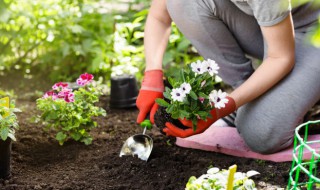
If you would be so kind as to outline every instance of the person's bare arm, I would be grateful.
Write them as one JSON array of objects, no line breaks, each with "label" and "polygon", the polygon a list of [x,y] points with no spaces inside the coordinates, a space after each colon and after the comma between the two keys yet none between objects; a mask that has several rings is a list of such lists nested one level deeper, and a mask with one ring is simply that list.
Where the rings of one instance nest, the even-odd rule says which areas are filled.
[{"label": "person's bare arm", "polygon": [[166,4],[166,0],[153,0],[150,8],[146,23],[145,30],[144,45],[145,49],[146,65],[146,70],[162,69],[163,56],[165,52],[168,42],[169,37],[171,30],[171,19],[167,11]]},{"label": "person's bare arm", "polygon": [[289,73],[292,69],[294,65],[295,59],[295,53],[294,32],[291,15],[290,15],[281,22],[273,26],[267,27],[261,27],[262,32],[268,47],[267,56],[260,67],[249,77],[249,79],[231,93],[230,96],[235,100],[237,108],[247,103],[266,92],[271,88]]}]

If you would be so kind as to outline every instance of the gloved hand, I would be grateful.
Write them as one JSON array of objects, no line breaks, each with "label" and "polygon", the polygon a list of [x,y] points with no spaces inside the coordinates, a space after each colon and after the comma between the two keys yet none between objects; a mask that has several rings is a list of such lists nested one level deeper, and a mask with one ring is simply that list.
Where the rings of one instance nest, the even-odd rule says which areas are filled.
[{"label": "gloved hand", "polygon": [[163,82],[163,74],[162,70],[149,70],[144,73],[144,78],[136,101],[136,105],[139,110],[139,113],[137,119],[137,123],[141,123],[146,117],[149,112],[150,114],[150,120],[153,124],[154,122],[154,115],[159,107],[157,103],[154,101],[158,98],[163,98],[164,85]]},{"label": "gloved hand", "polygon": [[235,102],[231,97],[227,97],[228,101],[228,103],[226,103],[224,108],[217,109],[217,108],[214,109],[209,112],[212,116],[212,118],[207,118],[207,120],[198,120],[196,129],[194,132],[193,128],[192,121],[184,119],[180,120],[181,123],[187,127],[190,127],[187,129],[183,129],[179,128],[172,124],[173,123],[167,122],[165,123],[166,127],[166,128],[163,129],[163,132],[165,132],[167,136],[172,136],[184,138],[187,137],[204,132],[206,129],[210,127],[212,123],[213,123],[219,119],[228,115],[236,110],[236,106]]}]

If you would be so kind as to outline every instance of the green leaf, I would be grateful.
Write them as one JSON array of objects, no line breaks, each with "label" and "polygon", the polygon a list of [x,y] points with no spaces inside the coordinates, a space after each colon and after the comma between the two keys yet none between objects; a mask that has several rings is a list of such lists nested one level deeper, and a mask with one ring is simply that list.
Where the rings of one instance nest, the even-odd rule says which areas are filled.
[{"label": "green leaf", "polygon": [[52,108],[53,110],[57,110],[57,108],[55,104],[52,104]]},{"label": "green leaf", "polygon": [[199,96],[203,98],[208,99],[210,97],[202,92],[199,92]]},{"label": "green leaf", "polygon": [[194,91],[190,91],[190,93],[189,94],[192,99],[197,100],[198,100],[198,98]]},{"label": "green leaf", "polygon": [[50,120],[54,120],[58,118],[58,114],[55,112],[51,112],[53,113],[48,113],[48,114],[45,119],[45,120],[49,121]]},{"label": "green leaf", "polygon": [[171,104],[167,107],[166,112],[168,113],[172,113],[174,109],[174,106]]},{"label": "green leaf", "polygon": [[190,109],[194,111],[197,109],[197,103],[193,101],[191,103]]},{"label": "green leaf", "polygon": [[58,132],[56,135],[56,139],[58,140],[60,145],[64,145],[62,144],[64,143],[66,138],[67,138],[67,135],[62,132]]},{"label": "green leaf", "polygon": [[163,94],[165,98],[170,99],[171,99],[171,94],[169,92],[165,91]]},{"label": "green leaf", "polygon": [[174,54],[172,52],[168,51],[166,51],[164,56],[163,61],[164,66],[165,66],[174,61]]},{"label": "green leaf", "polygon": [[209,113],[204,111],[198,111],[197,114],[202,118],[206,119],[208,117]]},{"label": "green leaf", "polygon": [[193,129],[193,131],[196,131],[197,127],[197,124],[198,120],[196,119],[192,119]]},{"label": "green leaf", "polygon": [[168,77],[168,81],[171,86],[174,87],[175,87],[175,81],[172,77]]},{"label": "green leaf", "polygon": [[89,137],[84,139],[81,141],[85,143],[85,145],[88,145],[92,143],[92,138]]},{"label": "green leaf", "polygon": [[168,107],[170,104],[163,99],[159,98],[158,98],[155,100],[156,102],[159,106]]},{"label": "green leaf", "polygon": [[190,43],[190,41],[184,38],[178,45],[177,48],[178,51],[182,51],[187,49],[189,47]]},{"label": "green leaf", "polygon": [[82,135],[80,133],[74,132],[75,133],[71,133],[71,137],[75,140],[77,141],[80,140],[80,139]]},{"label": "green leaf", "polygon": [[175,119],[178,119],[179,117],[179,113],[175,112],[173,112],[172,114],[171,112],[171,117]]},{"label": "green leaf", "polygon": [[1,130],[1,134],[0,135],[1,135],[1,139],[4,140],[6,140],[8,136],[9,130],[9,129],[10,128],[6,127]]},{"label": "green leaf", "polygon": [[179,110],[179,118],[185,118],[189,117],[190,114],[186,111],[184,110]]}]

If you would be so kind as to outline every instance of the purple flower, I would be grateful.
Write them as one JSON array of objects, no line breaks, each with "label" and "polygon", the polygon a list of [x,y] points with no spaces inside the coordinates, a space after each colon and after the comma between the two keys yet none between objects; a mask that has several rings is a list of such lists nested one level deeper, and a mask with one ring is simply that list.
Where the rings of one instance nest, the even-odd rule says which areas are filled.
[{"label": "purple flower", "polygon": [[88,84],[93,80],[94,76],[92,74],[84,73],[85,74],[81,74],[79,78],[78,78],[76,82],[77,82],[78,85],[83,86],[87,85]]}]

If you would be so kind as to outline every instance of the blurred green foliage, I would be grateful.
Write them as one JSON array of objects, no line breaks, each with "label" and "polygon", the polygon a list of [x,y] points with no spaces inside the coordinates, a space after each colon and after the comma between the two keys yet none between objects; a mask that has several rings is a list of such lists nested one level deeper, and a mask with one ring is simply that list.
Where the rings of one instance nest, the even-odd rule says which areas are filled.
[{"label": "blurred green foliage", "polygon": [[9,97],[11,100],[15,100],[17,97],[15,93],[14,94],[14,90],[4,90],[0,88],[0,99],[5,97]]},{"label": "blurred green foliage", "polygon": [[[143,33],[150,0],[132,0],[128,1],[118,0],[25,0],[21,1],[11,0],[0,0],[0,75],[4,76],[13,71],[19,71],[27,78],[40,75],[50,78],[52,82],[63,81],[71,81],[78,77],[80,73],[88,72],[93,74],[97,77],[102,77],[107,84],[111,76],[112,68],[121,65],[125,68],[136,67],[140,71],[135,74],[140,81],[145,65],[144,58]],[[197,52],[187,39],[181,33],[173,23],[172,32],[163,62],[166,76],[175,76],[176,70],[196,60],[201,59]],[[311,40],[314,45],[320,46],[320,27],[317,27]],[[309,0],[293,0],[294,6]],[[315,4],[319,4],[320,0],[315,0]]]},{"label": "blurred green foliage", "polygon": [[[127,64],[138,68],[140,72],[136,74],[140,80],[144,69],[144,57],[143,36],[144,25],[148,12],[147,8],[150,2],[146,0],[134,0],[126,2],[106,0],[102,1],[90,0],[25,0],[21,1],[9,0],[0,0],[0,74],[4,75],[13,70],[20,70],[26,78],[30,78],[34,75],[38,75],[49,76],[52,81],[69,81],[73,80],[80,74],[84,72],[92,73],[96,76],[102,76],[105,80],[109,80],[111,75],[112,67],[122,64]],[[169,72],[193,60],[197,59],[198,55],[191,45],[174,26],[164,61],[165,68],[167,68]],[[129,5],[127,11],[117,11],[117,3]],[[135,7],[139,7],[138,12]],[[174,67],[168,67],[169,64]]]},{"label": "blurred green foliage", "polygon": [[102,63],[110,59],[105,52],[112,51],[112,34],[114,30],[114,26],[113,15],[106,13],[102,13],[104,9],[96,4],[89,3],[82,0],[75,1],[49,0],[44,1],[38,0],[28,0],[20,1],[6,0],[7,10],[2,18],[0,25],[0,49],[2,50],[0,56],[1,70],[8,69],[21,69],[25,71],[26,76],[32,72],[33,67],[37,67],[37,71],[46,71],[51,70],[53,74],[51,74],[52,79],[65,79],[69,80],[77,76],[81,72],[86,71],[96,73],[108,69],[108,65]]},{"label": "blurred green foliage", "polygon": [[[317,25],[312,31],[310,35],[308,37],[309,42],[313,45],[317,47],[320,47],[320,17],[319,17]],[[320,5],[320,0],[291,0],[291,1],[292,8],[294,8],[301,5],[305,3],[311,3],[311,7],[312,5],[314,9],[319,9]]]}]

